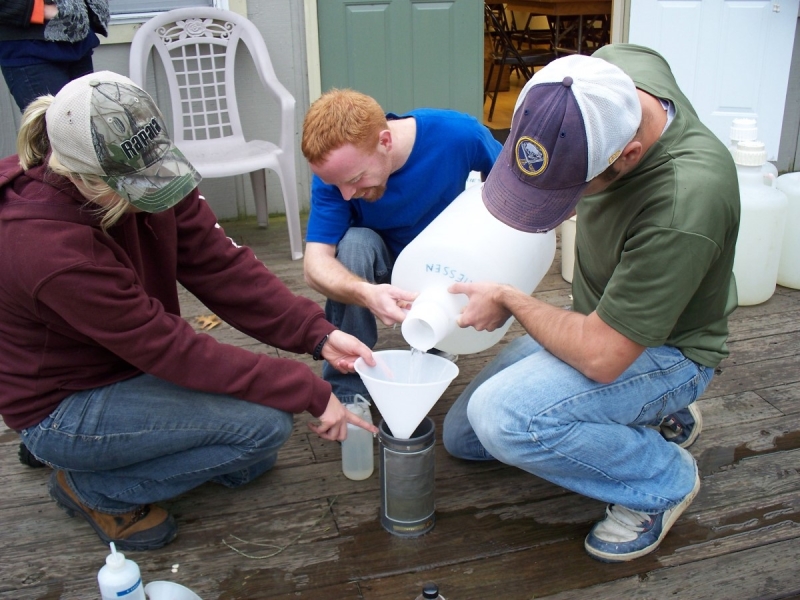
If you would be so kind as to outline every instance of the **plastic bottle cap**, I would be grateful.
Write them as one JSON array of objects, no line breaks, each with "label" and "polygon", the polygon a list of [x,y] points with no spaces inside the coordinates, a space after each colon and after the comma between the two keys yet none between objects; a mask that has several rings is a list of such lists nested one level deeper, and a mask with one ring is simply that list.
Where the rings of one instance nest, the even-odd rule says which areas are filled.
[{"label": "plastic bottle cap", "polygon": [[422,596],[426,599],[430,599],[434,600],[439,597],[439,591],[438,587],[436,583],[429,582],[424,584],[423,588],[423,592]]},{"label": "plastic bottle cap", "polygon": [[760,166],[766,163],[766,152],[764,143],[757,141],[740,141],[731,151],[733,157],[736,164],[743,166]]},{"label": "plastic bottle cap", "polygon": [[123,567],[126,559],[124,554],[116,551],[116,548],[113,542],[110,542],[110,546],[111,552],[106,558],[106,563],[110,568],[114,569],[118,569]]},{"label": "plastic bottle cap", "polygon": [[731,141],[755,141],[757,138],[757,127],[756,120],[751,118],[734,118],[730,130],[730,137]]},{"label": "plastic bottle cap", "polygon": [[372,421],[370,410],[370,402],[360,394],[357,394],[354,398],[353,402],[344,404],[344,407],[361,418],[371,423]]}]

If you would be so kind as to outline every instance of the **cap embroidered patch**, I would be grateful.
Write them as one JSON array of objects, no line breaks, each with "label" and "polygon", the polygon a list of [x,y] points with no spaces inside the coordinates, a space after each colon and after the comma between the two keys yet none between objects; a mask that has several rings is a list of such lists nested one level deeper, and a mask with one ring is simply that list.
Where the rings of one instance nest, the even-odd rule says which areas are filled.
[{"label": "cap embroidered patch", "polygon": [[549,161],[548,152],[539,142],[529,137],[521,137],[518,141],[516,147],[516,159],[518,168],[524,173],[531,176],[538,176],[547,168]]}]

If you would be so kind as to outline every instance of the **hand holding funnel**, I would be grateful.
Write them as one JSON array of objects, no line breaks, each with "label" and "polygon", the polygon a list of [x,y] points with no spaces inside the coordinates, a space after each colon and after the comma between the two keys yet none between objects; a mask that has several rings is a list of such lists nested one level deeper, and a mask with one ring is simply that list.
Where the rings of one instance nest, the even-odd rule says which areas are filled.
[{"label": "hand holding funnel", "polygon": [[389,350],[372,353],[377,363],[372,368],[359,358],[355,364],[355,370],[360,376],[387,425],[395,438],[409,439],[450,383],[459,373],[458,367],[447,359],[430,354],[400,350]]}]

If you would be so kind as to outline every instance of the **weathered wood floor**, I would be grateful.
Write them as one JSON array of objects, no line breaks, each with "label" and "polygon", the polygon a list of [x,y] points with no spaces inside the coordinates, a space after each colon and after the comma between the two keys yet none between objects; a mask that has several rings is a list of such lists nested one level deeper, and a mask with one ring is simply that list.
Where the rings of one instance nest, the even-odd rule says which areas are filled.
[{"label": "weathered wood floor", "polygon": [[[381,528],[378,515],[380,502],[378,470],[366,481],[352,482],[341,474],[339,445],[322,441],[305,428],[309,415],[298,416],[294,435],[281,452],[275,470],[244,489],[230,490],[208,484],[168,504],[180,526],[178,538],[163,550],[129,554],[140,565],[144,581],[172,580],[190,587],[204,599],[412,600],[425,580],[436,581],[447,600],[564,598],[671,598],[756,599],[800,597],[800,291],[779,288],[773,298],[760,306],[737,309],[732,321],[731,353],[700,402],[706,427],[692,450],[702,469],[702,491],[656,553],[628,564],[608,565],[591,560],[583,551],[583,539],[605,506],[501,464],[472,464],[449,457],[439,443],[436,452],[436,528],[415,540],[394,537]],[[0,428],[0,533],[0,600],[99,598],[95,577],[107,551],[85,521],[67,518],[46,493],[47,469],[29,469],[18,463],[16,433]],[[302,281],[302,261],[290,262],[285,224],[276,218],[266,232],[245,223],[224,226],[235,240],[246,244],[293,289],[322,301]],[[500,345],[481,354],[461,357],[459,375],[431,412],[440,433],[443,416],[464,386],[497,351]],[[558,306],[569,305],[569,286],[560,278],[560,255],[535,295]],[[218,339],[261,352],[276,352],[222,325],[209,332]],[[207,311],[187,294],[184,315],[192,323]],[[386,330],[378,347],[406,347],[397,330]],[[515,327],[505,340],[520,333]]]}]

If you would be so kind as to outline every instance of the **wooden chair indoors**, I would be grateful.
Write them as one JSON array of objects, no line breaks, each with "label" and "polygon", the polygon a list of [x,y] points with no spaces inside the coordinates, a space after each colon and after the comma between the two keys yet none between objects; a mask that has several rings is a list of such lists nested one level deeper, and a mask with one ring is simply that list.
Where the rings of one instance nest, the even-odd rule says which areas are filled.
[{"label": "wooden chair indoors", "polygon": [[546,65],[557,56],[549,44],[545,49],[529,43],[527,48],[522,48],[512,38],[511,32],[503,5],[485,3],[485,17],[486,31],[491,41],[491,51],[490,61],[484,88],[484,101],[491,96],[491,103],[487,120],[491,123],[503,75],[506,68],[510,70],[515,69],[527,82],[533,75],[535,68]]},{"label": "wooden chair indoors", "polygon": [[[596,15],[560,16],[554,26],[554,36],[557,41],[556,51],[559,55],[576,54],[584,54],[589,55],[602,46],[610,43],[610,15],[606,14]],[[580,48],[578,41],[580,37]]]}]

